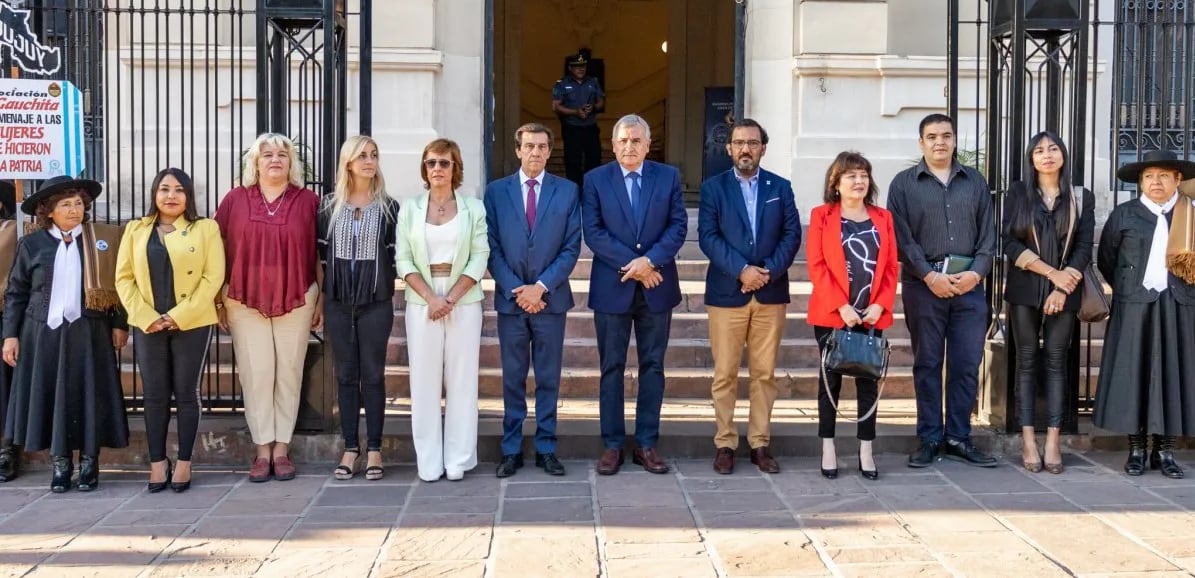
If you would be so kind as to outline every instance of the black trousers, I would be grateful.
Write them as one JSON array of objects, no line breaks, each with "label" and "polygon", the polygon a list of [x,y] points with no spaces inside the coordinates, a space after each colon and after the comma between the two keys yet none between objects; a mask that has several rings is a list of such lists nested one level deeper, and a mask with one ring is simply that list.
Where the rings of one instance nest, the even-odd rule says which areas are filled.
[{"label": "black trousers", "polygon": [[[835,438],[837,412],[830,400],[829,394],[841,406],[842,375],[825,371],[825,378],[819,377],[818,402],[818,414],[819,418],[818,437],[823,438]],[[857,395],[857,417],[861,418],[876,401],[878,393],[878,382],[872,379],[855,379]],[[857,423],[857,440],[870,441],[876,439],[876,422],[877,412]],[[824,356],[827,338],[833,333],[833,328],[815,326],[814,331],[820,354]],[[855,332],[869,332],[860,325],[850,329]],[[875,334],[880,337],[883,331],[877,330]]]},{"label": "black trousers", "polygon": [[1043,374],[1046,397],[1047,427],[1061,427],[1064,410],[1064,394],[1066,383],[1068,350],[1070,345],[1076,313],[1069,311],[1043,317],[1040,307],[1009,304],[1009,320],[1015,345],[1016,365],[1016,381],[1020,422],[1023,427],[1035,426],[1035,405],[1038,383]]},{"label": "black trousers", "polygon": [[173,396],[177,410],[178,460],[190,462],[197,437],[201,409],[199,390],[210,341],[215,326],[210,325],[183,331],[165,331],[149,334],[133,327],[137,359],[143,383],[144,416],[150,460],[156,462],[166,459],[166,443],[170,417],[170,403]]},{"label": "black trousers", "polygon": [[601,157],[600,130],[596,124],[588,126],[573,126],[562,122],[562,138],[564,145],[564,157],[566,177],[575,183],[579,188],[583,187],[583,181],[584,175],[601,164]]},{"label": "black trousers", "polygon": [[344,448],[351,450],[359,449],[359,418],[363,404],[366,413],[367,450],[380,450],[385,416],[385,367],[387,346],[394,319],[393,302],[387,300],[361,305],[346,304],[332,299],[325,299],[324,322],[333,348]]}]

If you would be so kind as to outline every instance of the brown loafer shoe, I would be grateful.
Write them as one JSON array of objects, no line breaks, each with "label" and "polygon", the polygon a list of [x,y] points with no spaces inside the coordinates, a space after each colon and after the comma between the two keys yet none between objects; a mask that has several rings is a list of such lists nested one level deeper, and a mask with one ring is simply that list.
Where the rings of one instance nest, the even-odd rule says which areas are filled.
[{"label": "brown loafer shoe", "polygon": [[275,456],[273,459],[274,480],[283,481],[295,479],[296,471],[292,461],[286,456]]},{"label": "brown loafer shoe", "polygon": [[668,473],[669,467],[665,462],[658,454],[654,448],[639,448],[634,450],[632,460],[634,464],[643,466],[644,470],[656,474],[663,474]]},{"label": "brown loafer shoe", "polygon": [[770,453],[768,446],[763,446],[751,450],[750,455],[750,459],[751,463],[756,464],[759,470],[764,473],[774,474],[780,471],[779,465]]},{"label": "brown loafer shoe", "polygon": [[249,472],[249,481],[254,483],[265,482],[269,480],[271,471],[270,462],[269,458],[262,458],[258,457],[253,460]]},{"label": "brown loafer shoe", "polygon": [[623,462],[624,458],[622,450],[612,449],[605,449],[598,461],[596,470],[599,475],[613,475],[618,473]]},{"label": "brown loafer shoe", "polygon": [[718,448],[714,459],[713,466],[714,471],[720,474],[729,474],[733,473],[734,467],[734,450],[730,448]]}]

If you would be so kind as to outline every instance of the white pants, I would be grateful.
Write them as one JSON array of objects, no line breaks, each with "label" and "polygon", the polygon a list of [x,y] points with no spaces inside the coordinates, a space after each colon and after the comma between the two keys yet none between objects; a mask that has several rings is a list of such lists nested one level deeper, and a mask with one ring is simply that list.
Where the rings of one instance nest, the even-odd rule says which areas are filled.
[{"label": "white pants", "polygon": [[[483,316],[481,302],[455,306],[451,314],[439,321],[429,321],[426,306],[408,302],[405,315],[406,335],[410,369],[411,423],[419,477],[426,481],[435,481],[445,472],[454,477],[477,466],[478,397],[479,350]],[[431,278],[432,289],[439,295],[446,295],[448,278]],[[444,392],[445,406],[442,426],[441,419],[441,392]]]}]

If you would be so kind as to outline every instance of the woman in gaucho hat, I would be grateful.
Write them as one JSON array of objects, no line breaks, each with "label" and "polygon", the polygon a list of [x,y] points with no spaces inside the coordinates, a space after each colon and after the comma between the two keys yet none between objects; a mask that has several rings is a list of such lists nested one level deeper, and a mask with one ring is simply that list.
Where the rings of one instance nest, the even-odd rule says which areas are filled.
[{"label": "woman in gaucho hat", "polygon": [[1138,185],[1139,199],[1120,204],[1112,211],[1104,227],[1098,249],[1098,267],[1113,290],[1112,306],[1106,334],[1093,419],[1096,427],[1128,434],[1130,451],[1123,470],[1131,476],[1143,475],[1146,468],[1147,435],[1152,434],[1153,445],[1147,465],[1170,478],[1182,478],[1184,473],[1172,454],[1176,436],[1195,435],[1195,236],[1195,210],[1190,199],[1177,193],[1179,182],[1195,177],[1195,162],[1181,160],[1170,151],[1155,151],[1144,154],[1141,161],[1125,165],[1116,173],[1120,180]]},{"label": "woman in gaucho hat", "polygon": [[[15,196],[15,186],[9,181],[0,181],[0,296],[1,296],[15,258],[17,235],[14,217],[16,213]],[[21,449],[13,445],[10,438],[4,433],[12,373],[11,368],[0,363],[0,439],[0,483],[14,480],[19,473],[19,469]],[[2,296],[0,298],[0,311],[2,311]]]},{"label": "woman in gaucho hat", "polygon": [[71,489],[73,451],[80,453],[78,489],[86,492],[97,488],[100,447],[121,448],[128,446],[128,429],[115,351],[127,343],[127,323],[113,282],[120,235],[119,227],[88,223],[88,210],[102,189],[96,181],[57,176],[44,182],[41,189],[21,203],[21,211],[34,217],[38,230],[21,238],[5,295],[3,322],[3,359],[14,371],[4,436],[31,452],[49,449],[53,467],[51,490],[57,494]]}]

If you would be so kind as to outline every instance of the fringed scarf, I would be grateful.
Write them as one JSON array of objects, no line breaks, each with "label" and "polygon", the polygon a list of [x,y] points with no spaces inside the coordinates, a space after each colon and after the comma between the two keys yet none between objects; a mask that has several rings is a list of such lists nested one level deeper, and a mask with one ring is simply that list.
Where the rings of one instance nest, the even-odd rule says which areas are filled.
[{"label": "fringed scarf", "polygon": [[1195,284],[1195,208],[1191,207],[1195,199],[1195,179],[1189,179],[1179,185],[1180,202],[1176,203],[1168,237],[1166,257],[1166,265],[1168,270],[1188,284]]},{"label": "fringed scarf", "polygon": [[115,273],[117,266],[117,255],[123,231],[121,226],[93,223],[88,223],[83,225],[82,242],[80,248],[86,251],[84,258],[84,304],[86,308],[96,311],[109,312],[120,306],[120,299],[115,287]]}]

